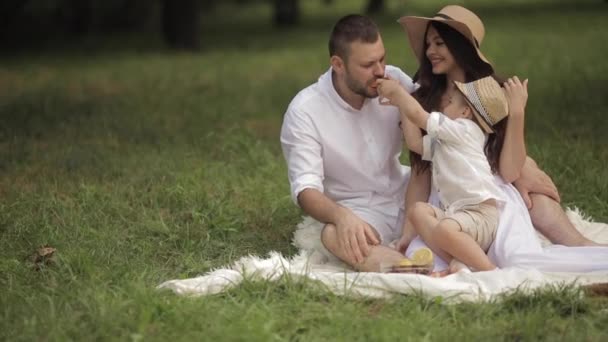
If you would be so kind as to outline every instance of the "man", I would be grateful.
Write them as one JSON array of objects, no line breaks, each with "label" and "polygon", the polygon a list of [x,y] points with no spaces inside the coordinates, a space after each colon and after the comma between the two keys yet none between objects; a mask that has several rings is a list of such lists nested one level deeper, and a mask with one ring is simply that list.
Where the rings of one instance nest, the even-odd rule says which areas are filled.
[{"label": "man", "polygon": [[[288,166],[288,173],[293,200],[322,227],[321,240],[329,252],[360,271],[379,271],[381,261],[390,264],[402,260],[404,256],[386,245],[401,234],[405,208],[411,203],[428,200],[422,195],[429,192],[428,178],[410,174],[410,168],[400,164],[399,157],[403,143],[399,112],[396,107],[381,105],[378,100],[377,80],[386,77],[397,79],[410,93],[416,88],[411,79],[398,68],[385,65],[385,50],[377,27],[371,19],[358,15],[348,15],[337,22],[330,36],[329,47],[331,67],[316,83],[299,92],[290,104],[285,115],[281,133],[281,143]],[[538,199],[531,211],[535,226],[542,217],[560,218],[543,231],[553,242],[568,245],[595,244],[580,235],[559,208],[560,215],[544,215],[551,212]],[[543,187],[545,192],[554,191],[554,197],[559,197],[549,177],[533,165],[527,163],[516,186],[526,199],[536,188]],[[404,192],[409,179],[412,183],[405,199]]]},{"label": "man", "polygon": [[331,253],[361,271],[378,271],[380,262],[396,262],[404,257],[396,251],[385,246],[400,235],[403,215],[404,191],[409,175],[409,168],[401,165],[398,160],[403,144],[402,133],[399,125],[400,115],[396,107],[384,106],[378,103],[377,80],[388,76],[399,80],[410,92],[414,90],[414,82],[398,68],[385,65],[385,50],[377,27],[371,19],[358,15],[349,15],[339,20],[333,29],[329,44],[331,68],[313,85],[300,92],[292,101],[285,116],[281,134],[281,142],[288,165],[292,196],[305,212],[325,226],[321,238],[324,245]]}]

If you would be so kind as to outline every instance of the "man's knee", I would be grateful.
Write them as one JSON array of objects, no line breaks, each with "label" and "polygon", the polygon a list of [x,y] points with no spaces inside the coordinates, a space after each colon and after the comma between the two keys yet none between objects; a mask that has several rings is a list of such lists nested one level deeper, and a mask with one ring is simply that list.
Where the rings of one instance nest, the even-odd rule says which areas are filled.
[{"label": "man's knee", "polygon": [[321,233],[321,241],[325,247],[327,249],[334,254],[335,254],[337,246],[337,231],[335,225],[331,224],[326,224]]}]

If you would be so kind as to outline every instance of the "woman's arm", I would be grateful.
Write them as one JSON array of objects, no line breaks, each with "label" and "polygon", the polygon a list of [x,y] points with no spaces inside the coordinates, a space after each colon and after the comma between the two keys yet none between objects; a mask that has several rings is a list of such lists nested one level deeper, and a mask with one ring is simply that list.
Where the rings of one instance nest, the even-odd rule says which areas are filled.
[{"label": "woman's arm", "polygon": [[507,183],[511,183],[519,178],[523,166],[526,158],[526,149],[524,139],[524,115],[519,113],[514,113],[511,111],[508,119],[504,141],[499,162],[499,172],[501,176]]},{"label": "woman's arm", "polygon": [[513,184],[518,190],[528,209],[532,209],[533,204],[529,194],[533,193],[537,193],[545,195],[553,199],[559,203],[561,199],[559,193],[555,185],[551,179],[546,173],[539,169],[535,161],[528,156],[525,161],[524,166],[521,171],[521,175]]},{"label": "woman's arm", "polygon": [[411,169],[410,178],[406,189],[405,198],[405,206],[406,216],[408,210],[412,207],[414,203],[418,202],[422,202],[427,203],[429,198],[431,186],[431,173],[429,168],[421,172]]},{"label": "woman's arm", "polygon": [[505,89],[505,93],[509,102],[509,119],[503,147],[500,157],[499,173],[506,182],[513,182],[523,199],[528,208],[532,208],[533,203],[530,197],[530,193],[537,193],[545,195],[552,198],[559,203],[560,197],[556,187],[551,179],[546,173],[539,169],[534,160],[526,156],[526,152],[524,140],[524,110],[528,95],[527,92],[527,79],[522,84],[516,76],[504,83]]},{"label": "woman's arm", "polygon": [[528,96],[527,91],[527,87],[528,81],[526,80],[522,83],[516,76],[507,80],[504,84],[505,94],[507,98],[509,106],[509,115],[502,149],[499,162],[499,172],[501,176],[506,182],[510,183],[519,178],[526,159],[526,151],[524,133],[524,111]]}]

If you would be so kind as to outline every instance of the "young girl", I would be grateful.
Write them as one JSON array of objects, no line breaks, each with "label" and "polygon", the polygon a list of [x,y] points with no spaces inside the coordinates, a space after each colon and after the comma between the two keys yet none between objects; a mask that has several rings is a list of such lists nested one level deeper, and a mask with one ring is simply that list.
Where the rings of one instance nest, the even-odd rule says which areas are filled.
[{"label": "young girl", "polygon": [[[504,202],[501,189],[496,185],[491,167],[488,161],[500,154],[500,149],[491,152],[486,159],[484,146],[489,135],[495,135],[501,140],[504,136],[504,125],[497,125],[508,116],[507,100],[499,84],[491,76],[466,84],[454,82],[458,90],[444,108],[443,112],[428,112],[395,80],[379,80],[378,93],[389,102],[383,103],[397,106],[402,114],[402,121],[408,120],[418,127],[428,132],[423,139],[420,135],[407,137],[407,147],[422,156],[423,160],[432,161],[432,182],[437,190],[442,207],[438,208],[420,201],[410,210],[403,234],[404,237],[412,237],[414,231],[419,234],[427,245],[446,262],[450,262],[450,273],[458,270],[458,264],[450,261],[460,260],[473,269],[483,271],[496,268],[486,254],[496,234],[499,213],[497,206]],[[500,147],[503,141],[498,141]]]}]

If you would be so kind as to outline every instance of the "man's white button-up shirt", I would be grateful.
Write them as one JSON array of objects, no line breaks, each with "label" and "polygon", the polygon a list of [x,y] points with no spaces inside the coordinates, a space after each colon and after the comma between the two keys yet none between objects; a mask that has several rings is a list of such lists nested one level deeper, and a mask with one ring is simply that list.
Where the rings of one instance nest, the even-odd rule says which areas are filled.
[{"label": "man's white button-up shirt", "polygon": [[[296,204],[299,193],[308,188],[316,189],[343,206],[350,208],[372,208],[393,215],[402,206],[409,167],[400,164],[399,158],[403,145],[402,131],[399,126],[400,114],[397,108],[380,104],[378,98],[366,99],[361,110],[354,109],[339,96],[333,85],[331,67],[316,83],[300,91],[292,101],[285,114],[281,132],[281,144],[287,163],[292,198]],[[410,93],[415,89],[411,79],[397,67],[386,66],[386,74],[399,81]]]}]

